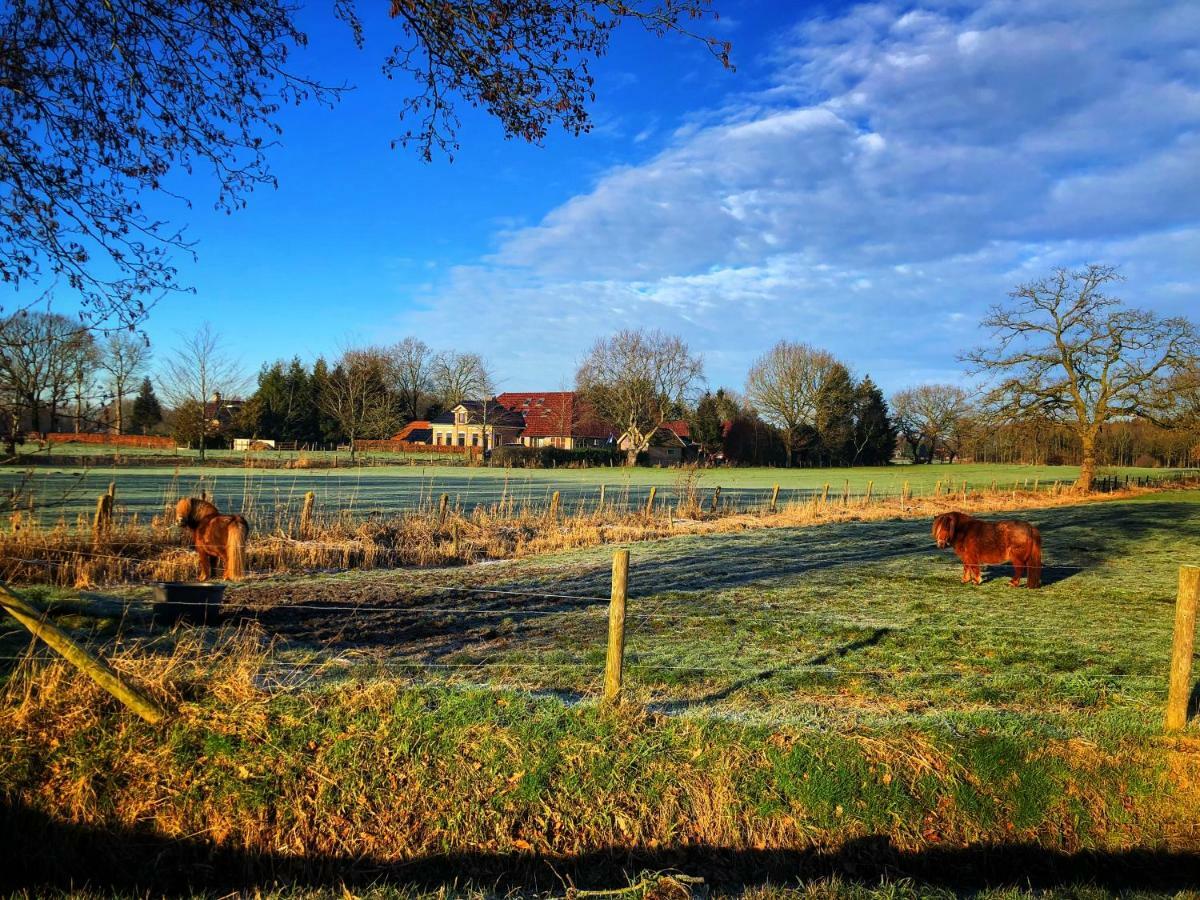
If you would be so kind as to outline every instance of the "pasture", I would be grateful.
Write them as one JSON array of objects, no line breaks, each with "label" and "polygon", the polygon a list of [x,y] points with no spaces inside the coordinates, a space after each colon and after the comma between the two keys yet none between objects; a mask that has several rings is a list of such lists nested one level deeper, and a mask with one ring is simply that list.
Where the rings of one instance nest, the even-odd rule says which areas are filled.
[{"label": "pasture", "polygon": [[[631,545],[624,705],[612,710],[601,705],[611,545],[459,567],[271,577],[228,589],[229,624],[217,629],[154,623],[138,585],[88,592],[46,587],[26,589],[60,623],[96,644],[178,711],[170,726],[157,729],[131,718],[42,650],[10,672],[0,717],[0,794],[20,799],[18,848],[47,872],[79,871],[98,885],[135,891],[214,878],[213,859],[266,887],[282,876],[427,890],[450,870],[499,885],[627,886],[639,870],[674,869],[744,884],[776,884],[836,872],[831,896],[903,874],[943,889],[1118,884],[1130,849],[1156,853],[1138,884],[1178,891],[1193,875],[1200,767],[1194,730],[1164,742],[1161,726],[1178,566],[1200,560],[1200,490],[1022,510],[1045,537],[1044,588],[1034,591],[1006,587],[1007,567],[992,568],[978,588],[961,585],[957,558],[933,546],[926,517],[678,535]],[[61,869],[72,835],[44,817],[52,809],[102,836],[101,852]],[[0,641],[0,657],[22,657],[29,641],[9,630]]]},{"label": "pasture", "polygon": [[[558,490],[566,510],[595,507],[603,484],[607,504],[635,508],[642,506],[653,486],[663,502],[692,490],[708,496],[720,486],[722,502],[735,508],[762,506],[778,483],[782,504],[820,495],[827,484],[833,497],[847,490],[855,498],[871,489],[873,498],[898,497],[907,482],[913,495],[930,495],[940,483],[945,492],[960,490],[965,481],[969,490],[1018,488],[1050,490],[1054,484],[1069,485],[1078,475],[1077,467],[958,464],[819,469],[775,469],[765,468],[687,469],[657,468],[520,469],[431,465],[380,466],[311,470],[237,469],[185,466],[7,467],[0,469],[0,493],[19,492],[23,502],[43,524],[70,523],[94,510],[95,496],[115,483],[118,519],[137,515],[143,521],[167,508],[176,498],[206,492],[221,509],[276,516],[280,510],[297,509],[306,491],[314,491],[319,509],[357,517],[384,516],[428,506],[444,493],[464,512],[509,501],[518,506],[544,506]],[[1168,478],[1174,470],[1122,468],[1105,472],[1123,478]]]}]

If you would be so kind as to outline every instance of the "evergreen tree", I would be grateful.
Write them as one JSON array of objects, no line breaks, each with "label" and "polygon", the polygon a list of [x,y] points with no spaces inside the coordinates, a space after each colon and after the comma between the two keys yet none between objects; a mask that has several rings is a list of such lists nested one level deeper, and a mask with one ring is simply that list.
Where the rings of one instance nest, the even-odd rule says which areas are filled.
[{"label": "evergreen tree", "polygon": [[868,375],[855,388],[853,416],[853,465],[885,465],[891,460],[896,438],[896,430],[891,420],[887,404],[881,391]]},{"label": "evergreen tree", "polygon": [[706,450],[710,451],[720,448],[723,436],[722,420],[720,416],[717,399],[709,392],[705,392],[698,403],[695,414],[691,418],[692,438]]},{"label": "evergreen tree", "polygon": [[144,377],[139,392],[134,402],[130,422],[131,432],[137,434],[145,434],[158,425],[164,420],[160,402],[155,394],[152,383],[149,377]]},{"label": "evergreen tree", "polygon": [[317,441],[333,443],[343,439],[344,435],[338,421],[325,411],[326,404],[322,403],[322,395],[326,391],[331,374],[328,364],[323,358],[318,358],[313,368],[311,383],[311,388],[314,399],[314,430]]},{"label": "evergreen tree", "polygon": [[840,466],[851,464],[853,454],[855,386],[847,367],[835,362],[820,387],[815,402],[815,419],[813,423],[816,434],[810,448],[811,460],[816,465]]}]

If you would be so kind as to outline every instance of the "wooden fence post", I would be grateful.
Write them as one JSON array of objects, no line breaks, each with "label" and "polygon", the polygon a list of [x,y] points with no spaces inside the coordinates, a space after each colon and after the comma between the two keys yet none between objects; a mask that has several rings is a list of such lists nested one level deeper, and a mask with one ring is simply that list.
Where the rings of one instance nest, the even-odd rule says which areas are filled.
[{"label": "wooden fence post", "polygon": [[556,521],[559,515],[560,499],[560,492],[557,490],[552,493],[550,508],[550,517]]},{"label": "wooden fence post", "polygon": [[1169,689],[1164,728],[1169,731],[1181,729],[1186,725],[1191,684],[1191,673],[1196,631],[1197,607],[1200,602],[1200,566],[1181,566],[1180,569],[1169,680]]},{"label": "wooden fence post", "polygon": [[842,500],[843,506],[848,506],[850,491],[850,484],[849,479],[845,479]]},{"label": "wooden fence post", "polygon": [[718,510],[719,502],[721,491],[720,486],[716,486],[713,493],[711,503],[711,512],[715,514]]},{"label": "wooden fence post", "polygon": [[906,480],[903,484],[901,498],[902,502],[906,502],[911,498],[910,487],[910,483]]},{"label": "wooden fence post", "polygon": [[605,505],[605,498],[606,488],[605,484],[600,484],[599,490],[598,511],[602,512]]},{"label": "wooden fence post", "polygon": [[941,495],[942,482],[940,480],[935,483],[934,496],[939,498]]},{"label": "wooden fence post", "polygon": [[93,523],[93,532],[94,540],[99,541],[103,535],[111,529],[114,497],[113,493],[106,493],[98,496]]},{"label": "wooden fence post", "polygon": [[313,508],[315,501],[315,493],[309,490],[305,495],[300,520],[300,537],[305,537],[310,533]]},{"label": "wooden fence post", "polygon": [[440,498],[439,509],[439,521],[444,522],[446,518],[449,500],[449,497],[447,493],[443,493]]},{"label": "wooden fence post", "polygon": [[614,552],[612,568],[609,619],[609,631],[605,674],[604,697],[605,702],[619,702],[622,683],[625,619],[628,580],[629,552],[626,548]]},{"label": "wooden fence post", "polygon": [[656,494],[656,486],[651,486],[646,504],[645,513],[648,518],[652,515]]},{"label": "wooden fence post", "polygon": [[962,501],[966,502],[968,495],[968,486],[967,481],[965,478],[962,483]]},{"label": "wooden fence post", "polygon": [[866,494],[863,502],[864,506],[869,505],[872,496],[873,490],[873,480],[869,480],[868,482]]},{"label": "wooden fence post", "polygon": [[65,632],[46,620],[44,614],[0,582],[0,606],[31,632],[146,721],[152,724],[159,722],[166,716],[166,711],[154,701],[123,681],[119,674],[104,661],[96,658],[71,639]]},{"label": "wooden fence post", "polygon": [[822,504],[826,504],[828,501],[828,496],[830,488],[830,484],[825,482],[822,497]]},{"label": "wooden fence post", "polygon": [[770,506],[770,511],[773,513],[777,512],[777,503],[780,490],[780,484],[774,484],[772,492]]}]

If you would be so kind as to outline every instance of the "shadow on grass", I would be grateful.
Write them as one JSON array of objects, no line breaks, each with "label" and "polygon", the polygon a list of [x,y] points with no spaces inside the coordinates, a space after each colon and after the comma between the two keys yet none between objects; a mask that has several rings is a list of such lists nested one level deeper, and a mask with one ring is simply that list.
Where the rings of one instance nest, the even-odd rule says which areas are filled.
[{"label": "shadow on grass", "polygon": [[[759,672],[736,681],[724,688],[701,697],[650,704],[648,708],[664,714],[672,714],[713,704],[727,699],[734,694],[748,687],[765,682],[788,672],[790,668],[778,668]],[[827,665],[856,651],[876,645],[895,629],[885,627],[872,630],[870,634],[858,639],[845,643],[799,662],[797,666],[806,667]]]},{"label": "shadow on grass", "polygon": [[487,885],[497,894],[512,890],[562,891],[569,885],[591,889],[622,887],[639,870],[674,870],[704,878],[709,885],[727,889],[835,876],[852,883],[876,888],[883,879],[911,878],[921,884],[964,892],[1001,887],[1031,890],[1089,885],[1114,890],[1186,891],[1200,882],[1200,853],[1153,850],[1063,852],[1031,844],[1006,844],[908,851],[897,849],[885,835],[848,840],[835,849],[752,850],[714,846],[694,846],[664,849],[614,847],[554,858],[488,852],[435,855],[400,864],[360,857],[258,854],[194,839],[167,839],[148,829],[96,828],[65,823],[11,802],[0,801],[0,836],[9,862],[0,868],[0,889],[38,892],[47,888],[86,884],[92,891],[229,893],[268,889],[386,885],[426,890],[464,881]]}]

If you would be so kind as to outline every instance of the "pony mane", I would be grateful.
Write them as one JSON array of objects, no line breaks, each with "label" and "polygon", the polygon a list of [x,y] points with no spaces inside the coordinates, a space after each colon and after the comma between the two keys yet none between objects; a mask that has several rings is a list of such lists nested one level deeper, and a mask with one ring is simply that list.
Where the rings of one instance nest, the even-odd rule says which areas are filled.
[{"label": "pony mane", "polygon": [[183,526],[194,529],[203,520],[220,513],[213,504],[202,498],[191,497],[179,500],[176,506],[177,519]]}]

